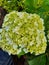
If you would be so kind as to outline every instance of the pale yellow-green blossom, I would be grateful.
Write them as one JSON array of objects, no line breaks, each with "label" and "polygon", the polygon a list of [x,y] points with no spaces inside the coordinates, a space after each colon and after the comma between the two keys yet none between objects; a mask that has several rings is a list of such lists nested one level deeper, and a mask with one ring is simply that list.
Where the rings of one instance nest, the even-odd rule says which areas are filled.
[{"label": "pale yellow-green blossom", "polygon": [[42,18],[41,19],[39,15],[35,14],[29,14],[25,12],[20,12],[14,11],[10,13],[5,16],[4,21],[2,28],[1,30],[0,28],[0,47],[4,50],[8,52],[10,54],[17,54],[17,55],[21,53],[23,51],[25,53],[31,52],[29,53],[32,53],[30,54],[35,53],[35,55],[38,55],[44,53],[45,53],[46,48],[47,44],[46,43],[46,39],[44,29],[45,29],[44,24],[44,20]]}]

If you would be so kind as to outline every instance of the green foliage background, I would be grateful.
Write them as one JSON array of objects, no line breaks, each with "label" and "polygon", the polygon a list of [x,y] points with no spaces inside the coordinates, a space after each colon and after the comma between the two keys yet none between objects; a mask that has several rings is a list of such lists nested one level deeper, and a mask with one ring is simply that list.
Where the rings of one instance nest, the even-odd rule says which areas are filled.
[{"label": "green foliage background", "polygon": [[[47,32],[49,29],[49,0],[0,0],[0,6],[7,10],[8,13],[14,10],[21,11],[25,11],[29,13],[36,13],[40,15],[44,20],[45,24],[45,28],[46,38],[47,36]],[[47,40],[47,46],[46,53],[38,56],[36,56],[28,54],[24,55],[27,57],[26,62],[28,62],[28,64],[26,65],[49,65],[49,42]]]}]

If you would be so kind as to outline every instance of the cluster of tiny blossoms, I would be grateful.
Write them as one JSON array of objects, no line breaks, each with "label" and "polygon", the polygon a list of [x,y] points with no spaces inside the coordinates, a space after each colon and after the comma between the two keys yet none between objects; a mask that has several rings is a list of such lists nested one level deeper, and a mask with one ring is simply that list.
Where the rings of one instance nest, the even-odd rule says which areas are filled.
[{"label": "cluster of tiny blossoms", "polygon": [[10,54],[17,54],[17,55],[21,53],[23,51],[25,53],[26,53],[30,52],[31,54],[34,53],[35,55],[39,55],[40,54],[45,53],[46,48],[47,44],[46,43],[46,39],[44,29],[44,23],[42,18],[40,18],[40,16],[36,14],[29,14],[25,12],[20,12],[14,11],[10,13],[5,16],[4,21],[2,28],[1,30],[0,28],[0,47],[4,50],[8,52]]}]

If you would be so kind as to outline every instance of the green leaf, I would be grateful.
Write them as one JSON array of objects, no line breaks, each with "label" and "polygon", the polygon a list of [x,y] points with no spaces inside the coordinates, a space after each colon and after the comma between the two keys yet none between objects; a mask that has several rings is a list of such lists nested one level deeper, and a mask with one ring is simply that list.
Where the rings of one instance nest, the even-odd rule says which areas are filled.
[{"label": "green leaf", "polygon": [[38,8],[42,6],[44,1],[45,0],[33,0],[33,6],[36,8]]},{"label": "green leaf", "polygon": [[33,0],[25,0],[24,3],[25,7],[25,11],[33,13],[31,12],[33,12],[35,8],[33,6]]},{"label": "green leaf", "polygon": [[49,0],[44,0],[45,4],[48,5],[49,5]]},{"label": "green leaf", "polygon": [[0,0],[0,7],[2,4],[2,0]]},{"label": "green leaf", "polygon": [[19,59],[20,57],[21,56],[25,54],[26,53],[22,50],[18,55]]},{"label": "green leaf", "polygon": [[28,61],[29,65],[45,65],[46,61],[46,55],[41,55],[39,56],[38,56],[34,58],[33,59]]}]

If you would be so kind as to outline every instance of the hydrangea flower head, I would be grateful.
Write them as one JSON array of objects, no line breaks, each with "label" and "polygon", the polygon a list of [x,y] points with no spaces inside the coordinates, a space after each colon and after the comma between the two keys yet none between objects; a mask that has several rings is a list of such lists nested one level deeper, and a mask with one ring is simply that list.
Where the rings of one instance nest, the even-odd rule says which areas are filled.
[{"label": "hydrangea flower head", "polygon": [[17,55],[21,53],[23,51],[25,53],[31,52],[29,53],[32,53],[30,54],[35,53],[35,55],[38,55],[44,53],[45,53],[46,48],[47,44],[46,43],[46,39],[44,29],[44,22],[42,18],[40,18],[40,16],[36,14],[29,14],[25,12],[20,12],[14,11],[10,13],[5,16],[4,21],[1,32],[0,33],[1,34],[0,37],[0,47],[4,50],[8,52],[10,54],[15,54],[13,55],[17,54]]}]

